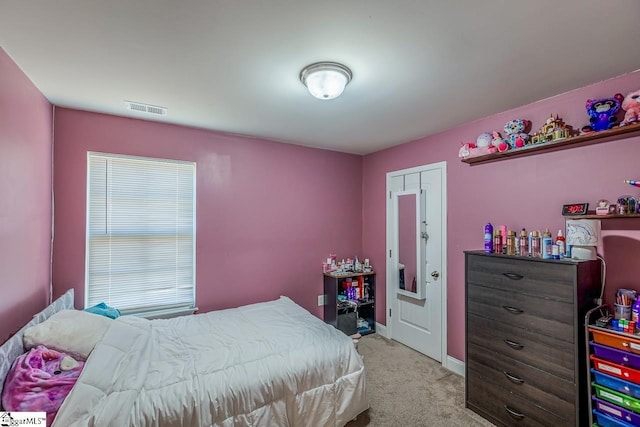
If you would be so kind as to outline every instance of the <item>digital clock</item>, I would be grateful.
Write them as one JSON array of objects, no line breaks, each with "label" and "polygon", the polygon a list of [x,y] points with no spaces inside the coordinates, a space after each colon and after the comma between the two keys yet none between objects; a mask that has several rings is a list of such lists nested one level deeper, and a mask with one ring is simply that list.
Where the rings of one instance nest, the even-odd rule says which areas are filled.
[{"label": "digital clock", "polygon": [[577,203],[575,204],[569,204],[563,205],[562,214],[564,216],[570,216],[585,215],[588,213],[588,209],[589,203]]}]

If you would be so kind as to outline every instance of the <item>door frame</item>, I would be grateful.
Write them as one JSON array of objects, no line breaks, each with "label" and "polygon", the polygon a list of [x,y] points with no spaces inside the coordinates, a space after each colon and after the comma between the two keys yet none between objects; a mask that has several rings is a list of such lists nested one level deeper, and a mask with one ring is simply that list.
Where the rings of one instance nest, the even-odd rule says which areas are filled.
[{"label": "door frame", "polygon": [[393,285],[392,266],[390,251],[395,247],[392,238],[394,231],[390,219],[393,214],[393,200],[391,196],[391,178],[396,176],[423,172],[436,169],[440,171],[441,175],[441,193],[442,207],[441,211],[442,239],[441,245],[442,249],[441,268],[441,317],[440,321],[441,329],[441,365],[448,369],[447,337],[447,235],[447,193],[446,170],[446,161],[434,163],[390,172],[386,173],[386,202],[386,302],[386,335],[388,339],[393,337],[391,318],[389,314],[390,302],[395,296],[395,289]]}]

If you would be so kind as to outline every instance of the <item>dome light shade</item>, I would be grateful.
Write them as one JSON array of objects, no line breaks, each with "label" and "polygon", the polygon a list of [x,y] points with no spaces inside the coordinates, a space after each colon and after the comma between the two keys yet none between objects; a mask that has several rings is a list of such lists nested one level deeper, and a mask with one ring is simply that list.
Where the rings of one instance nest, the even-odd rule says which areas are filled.
[{"label": "dome light shade", "polygon": [[314,97],[325,100],[333,99],[339,96],[343,92],[346,85],[351,81],[352,73],[350,69],[341,64],[333,62],[318,62],[305,67],[300,74],[300,79]]}]

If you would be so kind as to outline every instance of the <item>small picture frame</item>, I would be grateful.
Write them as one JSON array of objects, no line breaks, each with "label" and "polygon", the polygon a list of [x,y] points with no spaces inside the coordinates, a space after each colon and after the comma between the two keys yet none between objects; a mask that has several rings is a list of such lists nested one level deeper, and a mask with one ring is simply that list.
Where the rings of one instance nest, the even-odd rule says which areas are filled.
[{"label": "small picture frame", "polygon": [[573,204],[569,204],[563,205],[562,212],[562,216],[574,216],[585,215],[588,213],[588,209],[589,203],[577,203]]}]

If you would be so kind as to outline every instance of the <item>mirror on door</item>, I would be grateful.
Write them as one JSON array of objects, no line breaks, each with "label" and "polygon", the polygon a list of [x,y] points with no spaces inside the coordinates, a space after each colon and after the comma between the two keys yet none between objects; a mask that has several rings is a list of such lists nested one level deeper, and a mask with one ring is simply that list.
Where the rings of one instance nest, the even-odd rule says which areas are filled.
[{"label": "mirror on door", "polygon": [[398,248],[399,288],[406,291],[416,293],[417,284],[417,257],[416,238],[417,234],[416,199],[416,193],[397,195],[398,217],[397,215]]},{"label": "mirror on door", "polygon": [[409,190],[395,193],[395,214],[396,246],[398,274],[397,293],[422,300],[421,284],[424,279],[421,275],[420,255],[421,241],[420,231],[421,217],[421,205],[420,190]]}]

